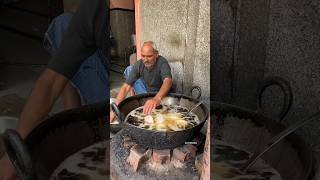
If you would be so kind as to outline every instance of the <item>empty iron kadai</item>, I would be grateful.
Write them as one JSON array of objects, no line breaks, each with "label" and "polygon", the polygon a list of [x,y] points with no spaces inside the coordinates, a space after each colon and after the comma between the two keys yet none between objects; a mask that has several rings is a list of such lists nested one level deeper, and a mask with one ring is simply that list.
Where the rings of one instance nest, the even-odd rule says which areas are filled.
[{"label": "empty iron kadai", "polygon": [[[246,167],[246,163],[254,153],[263,150],[270,140],[281,132],[287,128],[281,122],[291,107],[293,98],[291,89],[288,82],[278,77],[271,77],[263,81],[258,89],[257,110],[255,111],[233,105],[215,101],[210,101],[210,111],[212,124],[211,139],[215,139],[211,143],[211,147],[214,155],[210,157],[211,165],[211,176],[217,179],[229,179],[233,180],[240,179],[246,179],[251,180],[256,179],[287,180],[309,180],[312,176],[313,159],[312,151],[308,144],[299,136],[294,132],[280,142],[258,159],[259,160],[247,170],[242,170]],[[268,86],[276,85],[280,87],[284,95],[284,102],[281,110],[277,118],[269,118],[267,114],[261,112],[262,96],[263,92]]]}]

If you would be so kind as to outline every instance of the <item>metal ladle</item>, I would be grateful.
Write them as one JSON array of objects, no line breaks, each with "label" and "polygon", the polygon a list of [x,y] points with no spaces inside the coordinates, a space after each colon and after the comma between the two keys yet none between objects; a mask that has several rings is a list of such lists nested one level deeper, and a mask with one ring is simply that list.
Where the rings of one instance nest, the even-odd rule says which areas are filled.
[{"label": "metal ladle", "polygon": [[187,112],[185,116],[186,116],[192,111],[196,108],[201,104],[204,102],[202,101],[199,102],[192,107],[194,108],[192,108]]},{"label": "metal ladle", "polygon": [[277,144],[286,137],[295,131],[311,121],[315,120],[320,118],[320,112],[319,112],[317,113],[316,113],[309,118],[307,119],[303,119],[302,121],[298,121],[298,122],[287,128],[271,139],[265,146],[262,151],[259,151],[249,158],[249,159],[241,169],[241,171],[245,172],[253,165],[254,165],[257,160],[263,155],[267,152],[274,146]]}]

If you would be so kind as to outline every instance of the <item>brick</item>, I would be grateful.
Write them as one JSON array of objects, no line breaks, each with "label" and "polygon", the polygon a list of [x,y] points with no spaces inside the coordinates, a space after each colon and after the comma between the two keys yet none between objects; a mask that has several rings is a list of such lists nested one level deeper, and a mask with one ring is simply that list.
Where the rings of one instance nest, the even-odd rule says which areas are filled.
[{"label": "brick", "polygon": [[176,147],[173,151],[173,155],[172,153],[173,158],[174,158],[180,161],[184,162],[186,159],[187,154],[184,150],[183,148],[179,147],[177,149]]},{"label": "brick", "polygon": [[196,155],[197,148],[193,145],[187,144],[189,145],[185,145],[182,147],[175,148],[173,151],[173,157],[178,160],[182,162],[189,160],[195,157]]},{"label": "brick", "polygon": [[187,154],[186,159],[187,160],[194,158],[196,155],[197,148],[193,145],[188,144],[183,146],[184,152],[188,153]]},{"label": "brick", "polygon": [[145,161],[145,155],[146,149],[136,144],[137,145],[135,145],[130,149],[130,153],[127,159],[127,162],[132,166],[134,171],[136,172],[140,167],[143,162]]},{"label": "brick", "polygon": [[153,149],[152,158],[154,162],[161,164],[166,164],[170,162],[171,154],[171,150],[169,149],[159,150]]}]

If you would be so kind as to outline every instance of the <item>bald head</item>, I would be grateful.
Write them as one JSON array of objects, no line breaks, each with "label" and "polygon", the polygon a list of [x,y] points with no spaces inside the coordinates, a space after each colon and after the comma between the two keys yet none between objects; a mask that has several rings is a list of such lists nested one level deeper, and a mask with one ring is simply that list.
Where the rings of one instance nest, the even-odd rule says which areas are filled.
[{"label": "bald head", "polygon": [[158,51],[156,45],[153,41],[147,41],[145,42],[144,42],[141,48],[141,49],[145,48],[143,47],[152,48],[153,51],[157,53],[158,53]]},{"label": "bald head", "polygon": [[155,49],[155,44],[151,41],[147,41],[142,44],[141,52],[142,60],[144,64],[147,68],[152,68],[154,65],[158,57],[158,52],[156,48]]}]

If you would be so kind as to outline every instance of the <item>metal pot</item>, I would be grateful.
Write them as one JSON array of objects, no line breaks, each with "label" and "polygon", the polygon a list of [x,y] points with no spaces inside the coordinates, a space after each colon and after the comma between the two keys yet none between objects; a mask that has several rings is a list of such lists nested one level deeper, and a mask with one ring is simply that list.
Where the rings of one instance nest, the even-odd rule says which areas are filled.
[{"label": "metal pot", "polygon": [[4,153],[5,150],[4,149],[3,140],[2,142],[1,134],[5,132],[6,129],[15,129],[16,127],[17,121],[18,123],[18,119],[17,117],[7,116],[0,116],[0,159]]},{"label": "metal pot", "polygon": [[110,102],[102,102],[62,112],[50,117],[34,128],[24,141],[15,130],[7,130],[4,134],[3,138],[6,149],[10,159],[17,171],[19,177],[23,180],[36,180],[49,179],[50,176],[54,171],[66,158],[84,148],[107,139],[109,135],[108,128],[109,130],[108,115],[106,110]]},{"label": "metal pot", "polygon": [[[257,111],[250,110],[234,105],[213,101],[210,102],[210,110],[212,123],[211,138],[221,140],[228,144],[234,145],[249,152],[255,153],[254,152],[262,150],[265,146],[266,142],[286,128],[281,122],[281,121],[289,111],[292,104],[293,94],[289,83],[283,79],[278,77],[270,77],[261,82],[257,94]],[[306,180],[310,178],[312,167],[312,152],[310,147],[297,135],[293,133],[261,157],[265,161],[279,172],[283,180]],[[262,114],[262,95],[265,89],[272,85],[276,85],[280,87],[284,94],[284,102],[281,110],[277,118],[272,119]],[[212,145],[215,141],[211,141]],[[226,117],[233,117],[231,118],[224,118]],[[214,144],[212,150],[214,151]]]},{"label": "metal pot", "polygon": [[[265,143],[280,132],[285,129],[285,126],[279,123],[274,120],[247,109],[232,105],[219,102],[211,101],[210,106],[212,123],[214,126],[211,131],[213,137],[210,139],[216,139],[221,140],[228,144],[234,145],[252,153],[260,150],[264,147]],[[309,146],[296,134],[292,134],[261,157],[263,159],[280,173],[283,180],[307,180],[310,176],[312,165],[312,152]],[[237,118],[232,118],[224,119],[228,116],[232,116]]]},{"label": "metal pot", "polygon": [[[121,129],[121,125],[118,123],[110,123],[110,132],[115,134],[116,133],[120,131]],[[111,106],[112,103],[116,102],[116,99],[115,98],[111,98],[110,101],[110,113],[112,111]]]},{"label": "metal pot", "polygon": [[[193,112],[199,117],[200,123],[194,127],[180,131],[166,132],[162,132],[140,128],[129,123],[127,121],[125,117],[133,110],[144,105],[146,101],[154,97],[157,93],[148,93],[146,94],[138,95],[130,97],[122,101],[118,106],[114,103],[111,104],[112,109],[115,113],[119,120],[122,127],[126,134],[132,137],[139,145],[156,149],[164,149],[173,148],[181,145],[192,140],[195,136],[201,129],[205,122],[208,118],[208,111],[204,104],[202,104],[197,108]],[[168,94],[166,98],[163,99],[161,103],[165,105],[176,105],[180,106],[185,107],[189,109],[199,102],[199,100],[186,96],[179,94]]]}]

